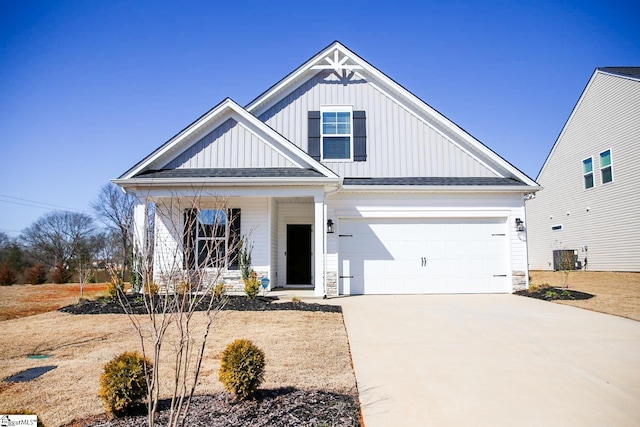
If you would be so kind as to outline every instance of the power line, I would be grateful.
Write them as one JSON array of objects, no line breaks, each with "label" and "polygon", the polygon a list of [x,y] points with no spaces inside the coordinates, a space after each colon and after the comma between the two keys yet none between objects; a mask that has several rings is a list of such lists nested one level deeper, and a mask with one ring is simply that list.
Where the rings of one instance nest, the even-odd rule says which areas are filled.
[{"label": "power line", "polygon": [[[2,195],[0,193],[0,197],[8,198],[25,202],[30,202],[28,203],[22,203],[14,201],[8,200],[4,200],[0,199],[0,202],[10,203],[25,206],[38,208],[43,209],[54,210],[61,209],[74,211],[88,214],[88,212],[81,210],[53,204],[14,197],[10,196]],[[45,206],[38,206],[43,205]]]}]

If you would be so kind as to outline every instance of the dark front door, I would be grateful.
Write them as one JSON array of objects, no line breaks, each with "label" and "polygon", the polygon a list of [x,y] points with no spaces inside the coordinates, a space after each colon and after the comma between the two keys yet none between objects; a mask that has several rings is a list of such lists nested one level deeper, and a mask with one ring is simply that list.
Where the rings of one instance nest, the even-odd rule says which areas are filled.
[{"label": "dark front door", "polygon": [[287,284],[292,285],[311,285],[311,225],[305,224],[306,225],[290,224],[287,227],[287,263],[286,268],[287,280]]}]

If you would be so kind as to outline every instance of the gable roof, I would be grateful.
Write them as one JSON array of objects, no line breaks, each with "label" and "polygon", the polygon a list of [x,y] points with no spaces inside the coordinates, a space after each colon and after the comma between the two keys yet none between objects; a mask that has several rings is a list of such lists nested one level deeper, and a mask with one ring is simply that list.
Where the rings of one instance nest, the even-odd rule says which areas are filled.
[{"label": "gable roof", "polygon": [[619,77],[626,78],[633,81],[640,82],[640,67],[599,67],[601,68],[596,68],[582,92],[571,113],[555,141],[540,170],[536,178],[537,181],[542,175],[565,132],[583,101],[587,93],[598,75],[601,74],[613,75]]},{"label": "gable roof", "polygon": [[370,64],[338,41],[334,41],[245,106],[247,111],[257,116],[264,112],[293,90],[322,70],[330,69],[339,70],[347,70],[372,77],[378,83],[384,86],[384,90],[392,92],[396,99],[401,100],[411,108],[423,114],[442,127],[446,133],[445,137],[465,150],[498,174],[518,179],[530,186],[539,187],[536,182],[453,122],[382,72]]},{"label": "gable roof", "polygon": [[[328,178],[338,178],[334,172],[312,158],[301,149],[289,141],[270,127],[248,112],[231,99],[226,98],[162,145],[119,177],[115,182],[146,176],[146,178],[157,177],[170,177],[165,173],[157,173],[166,165],[206,134],[226,122],[230,118],[245,125],[245,127],[261,135],[263,141],[297,167],[291,169],[311,170],[316,171],[318,176]],[[210,168],[208,177],[214,177]]]},{"label": "gable roof", "polygon": [[640,79],[640,67],[601,67],[596,69],[599,71],[604,72],[622,77],[636,78]]}]

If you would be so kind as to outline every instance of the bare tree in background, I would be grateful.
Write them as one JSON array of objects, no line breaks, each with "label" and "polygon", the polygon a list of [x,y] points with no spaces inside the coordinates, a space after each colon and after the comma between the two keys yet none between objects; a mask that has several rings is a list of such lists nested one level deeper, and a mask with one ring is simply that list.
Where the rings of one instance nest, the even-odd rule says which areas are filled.
[{"label": "bare tree in background", "polygon": [[131,265],[133,213],[136,201],[134,196],[125,192],[114,184],[110,183],[103,186],[100,191],[97,200],[91,204],[92,208],[97,216],[104,224],[109,229],[118,234],[121,247],[122,264],[121,279],[124,283],[126,270]]},{"label": "bare tree in background", "polygon": [[[128,316],[139,338],[142,354],[153,362],[153,368],[146,378],[148,389],[148,426],[153,427],[160,397],[170,395],[169,426],[184,425],[198,382],[206,344],[215,317],[224,305],[226,299],[214,296],[214,290],[220,281],[224,269],[236,260],[240,238],[229,231],[234,219],[223,198],[212,196],[206,197],[207,209],[203,209],[203,198],[199,196],[188,199],[175,197],[162,199],[154,203],[156,224],[162,223],[163,237],[147,234],[134,236],[135,270],[142,277],[145,291],[142,295],[146,309],[146,316],[135,316],[130,302],[137,297],[125,295],[118,287],[118,297],[121,305]],[[173,373],[170,380],[160,379],[160,371]],[[158,284],[154,283],[154,274],[159,280]],[[161,358],[161,352],[171,354]],[[169,365],[167,369],[160,368],[165,364]]]},{"label": "bare tree in background", "polygon": [[77,255],[82,244],[94,234],[96,229],[93,219],[88,215],[80,213],[67,211],[53,211],[42,216],[31,225],[22,231],[21,239],[35,259],[50,267],[60,263],[68,266],[73,257]]}]

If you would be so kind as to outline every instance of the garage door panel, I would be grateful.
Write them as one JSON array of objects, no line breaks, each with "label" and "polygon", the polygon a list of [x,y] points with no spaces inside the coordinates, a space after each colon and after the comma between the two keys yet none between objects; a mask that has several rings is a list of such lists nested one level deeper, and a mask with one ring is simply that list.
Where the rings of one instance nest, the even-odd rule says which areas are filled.
[{"label": "garage door panel", "polygon": [[508,292],[506,271],[508,264],[506,257],[508,253],[504,219],[409,220],[393,219],[342,219],[340,225],[340,234],[352,236],[340,238],[339,253],[342,267],[347,260],[351,278],[343,283],[343,291],[355,294],[467,293]]}]

